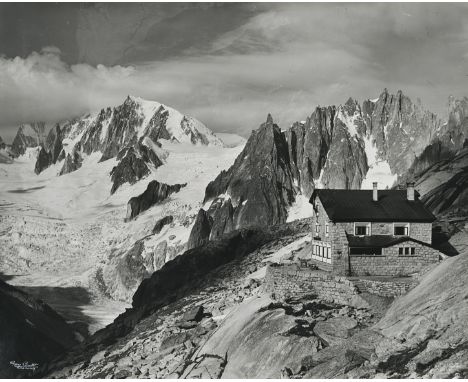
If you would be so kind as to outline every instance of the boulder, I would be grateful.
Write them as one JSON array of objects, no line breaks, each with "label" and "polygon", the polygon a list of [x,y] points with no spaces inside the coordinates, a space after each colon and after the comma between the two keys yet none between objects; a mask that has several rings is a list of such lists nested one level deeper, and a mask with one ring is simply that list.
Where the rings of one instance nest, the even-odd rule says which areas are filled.
[{"label": "boulder", "polygon": [[188,310],[184,314],[182,318],[183,321],[192,321],[199,322],[203,318],[204,312],[204,307],[200,305]]},{"label": "boulder", "polygon": [[357,321],[350,317],[337,316],[326,320],[326,321],[318,321],[314,327],[314,333],[323,341],[325,345],[329,346],[339,344],[345,339],[351,336],[353,330],[357,325]]},{"label": "boulder", "polygon": [[185,373],[183,374],[182,378],[195,379],[218,379],[222,376],[226,362],[226,358],[221,356],[204,354],[196,359],[194,363],[188,366]]}]

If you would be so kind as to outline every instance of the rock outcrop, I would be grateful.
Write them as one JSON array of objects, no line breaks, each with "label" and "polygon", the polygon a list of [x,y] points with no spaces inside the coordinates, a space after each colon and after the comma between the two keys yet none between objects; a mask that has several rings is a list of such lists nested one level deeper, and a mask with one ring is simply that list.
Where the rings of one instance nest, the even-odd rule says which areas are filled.
[{"label": "rock outcrop", "polygon": [[81,167],[83,159],[82,158],[79,152],[79,151],[74,150],[72,154],[68,153],[65,158],[65,160],[60,172],[60,175],[62,175],[70,173],[77,170],[77,169]]},{"label": "rock outcrop", "polygon": [[213,218],[206,213],[203,209],[200,209],[195,220],[194,226],[190,234],[187,244],[187,249],[190,249],[198,247],[207,243],[210,237],[211,230],[213,222]]},{"label": "rock outcrop", "polygon": [[61,129],[58,123],[54,128],[50,130],[45,142],[42,146],[37,159],[35,166],[35,173],[38,174],[51,165],[56,163],[59,159],[63,159],[65,155],[63,149],[62,140],[63,138]]},{"label": "rock outcrop", "polygon": [[[0,363],[0,378],[12,378],[20,376],[27,377],[33,375],[35,369],[59,355],[69,348],[78,343],[72,328],[58,314],[42,301],[34,299],[25,293],[0,280]],[[21,369],[24,365],[32,367],[28,369]]]},{"label": "rock outcrop", "polygon": [[46,127],[45,123],[39,122],[37,123],[25,124],[20,126],[16,135],[12,143],[11,152],[14,157],[17,157],[24,154],[27,148],[37,147],[45,143],[46,137]]},{"label": "rock outcrop", "polygon": [[5,143],[1,137],[0,135],[0,149],[4,149],[6,148],[6,144]]},{"label": "rock outcrop", "polygon": [[163,201],[167,198],[172,194],[180,191],[181,188],[186,186],[186,184],[181,184],[169,185],[153,180],[148,185],[146,190],[140,195],[136,197],[131,198],[128,203],[127,210],[126,221],[135,218],[139,214],[150,208],[152,206]]},{"label": "rock outcrop", "polygon": [[164,227],[165,226],[172,223],[174,219],[175,218],[171,215],[170,215],[162,218],[157,221],[152,231],[153,234],[159,234]]},{"label": "rock outcrop", "polygon": [[[252,133],[244,149],[229,170],[221,172],[215,180],[208,185],[206,189],[204,202],[213,200],[208,212],[213,219],[211,239],[238,228],[259,225],[275,224],[285,221],[287,214],[286,207],[294,201],[294,196],[298,190],[294,183],[289,157],[287,142],[284,135],[276,124],[274,124],[271,115],[268,115],[267,121],[261,125],[259,129]],[[196,225],[193,229],[202,233],[203,229]]]},{"label": "rock outcrop", "polygon": [[41,173],[42,171],[50,166],[52,162],[52,157],[51,153],[47,151],[44,147],[41,147],[36,162],[34,171],[37,174]]},{"label": "rock outcrop", "polygon": [[110,193],[113,194],[124,183],[134,184],[139,180],[150,173],[149,164],[156,168],[162,165],[163,163],[156,154],[156,153],[140,143],[138,144],[121,150],[117,156],[118,164],[112,170],[110,174],[113,184]]}]

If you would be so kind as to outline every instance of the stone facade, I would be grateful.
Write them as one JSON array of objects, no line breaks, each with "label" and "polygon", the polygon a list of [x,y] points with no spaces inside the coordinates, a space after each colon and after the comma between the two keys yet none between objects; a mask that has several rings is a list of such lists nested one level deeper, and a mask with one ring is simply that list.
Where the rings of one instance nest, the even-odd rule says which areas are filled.
[{"label": "stone facade", "polygon": [[[321,269],[331,271],[337,275],[382,275],[391,276],[408,275],[417,272],[428,265],[439,261],[439,252],[431,247],[432,239],[432,223],[409,223],[409,237],[427,244],[427,246],[410,241],[390,247],[382,249],[382,255],[350,255],[347,234],[354,234],[355,222],[341,222],[333,223],[329,218],[319,198],[316,197],[312,225],[311,262],[315,264]],[[370,222],[370,235],[385,235],[394,236],[394,223],[384,222]],[[331,258],[325,259],[315,255],[314,245],[330,246]],[[412,247],[416,249],[413,255],[403,256],[398,253],[398,248],[407,246]]]},{"label": "stone facade", "polygon": [[[431,247],[414,242],[409,241],[386,248],[383,248],[382,256],[362,255],[352,255],[349,257],[350,265],[350,274],[355,275],[365,276],[368,275],[395,276],[403,276],[417,272],[439,261],[439,252]],[[399,248],[414,248],[414,254],[400,254]]]}]

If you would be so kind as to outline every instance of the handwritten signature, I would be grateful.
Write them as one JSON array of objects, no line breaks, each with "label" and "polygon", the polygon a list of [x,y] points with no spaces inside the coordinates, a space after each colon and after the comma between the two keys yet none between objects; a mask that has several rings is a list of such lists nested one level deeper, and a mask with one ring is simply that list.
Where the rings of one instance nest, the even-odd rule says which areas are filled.
[{"label": "handwritten signature", "polygon": [[17,369],[22,370],[35,370],[38,368],[39,364],[37,363],[33,363],[25,362],[19,363],[15,361],[10,361],[10,365],[11,365]]}]

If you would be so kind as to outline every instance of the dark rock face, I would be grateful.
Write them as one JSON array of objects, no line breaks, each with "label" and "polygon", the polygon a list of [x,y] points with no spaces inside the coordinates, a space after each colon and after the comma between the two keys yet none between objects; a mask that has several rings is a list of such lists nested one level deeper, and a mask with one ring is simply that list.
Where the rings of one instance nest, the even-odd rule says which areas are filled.
[{"label": "dark rock face", "polygon": [[449,97],[448,121],[439,128],[431,142],[420,155],[415,158],[411,166],[405,175],[401,177],[400,182],[402,183],[407,179],[420,176],[434,165],[439,162],[454,158],[460,150],[467,146],[468,128],[468,98],[465,97],[460,100],[456,100],[452,97]]},{"label": "dark rock face", "polygon": [[146,190],[140,195],[136,197],[131,198],[128,203],[127,209],[127,213],[126,220],[132,219],[142,212],[148,209],[152,206],[163,201],[172,194],[180,191],[181,188],[186,186],[186,184],[182,184],[168,185],[154,180],[149,183]]},{"label": "dark rock face", "polygon": [[415,104],[399,90],[396,95],[389,94],[386,88],[382,93],[372,109],[372,113],[366,116],[370,123],[370,131],[374,138],[379,152],[379,156],[387,159],[392,170],[397,174],[402,174],[409,168],[415,157],[419,155],[432,140],[441,124],[440,119],[434,114],[423,109],[419,101]]},{"label": "dark rock face", "polygon": [[190,234],[187,244],[187,249],[190,249],[198,247],[207,243],[209,239],[212,226],[214,220],[201,208],[198,213],[193,227]]},{"label": "dark rock face", "polygon": [[12,143],[11,152],[15,158],[24,154],[27,148],[40,146],[45,142],[46,128],[45,123],[39,122],[26,125],[21,125]]},{"label": "dark rock face", "polygon": [[[439,215],[453,214],[456,216],[468,216],[468,148],[465,148],[452,158],[441,161],[434,165],[417,180],[416,187],[423,188],[424,193],[421,199],[427,207],[429,207],[434,214]],[[436,185],[436,187],[424,189],[429,181],[431,186]],[[441,181],[435,182],[436,179],[441,179]]]},{"label": "dark rock face", "polygon": [[6,145],[2,138],[0,136],[0,149],[5,149],[6,147]]},{"label": "dark rock face", "polygon": [[35,167],[35,173],[38,174],[51,165],[56,163],[59,159],[65,155],[63,149],[62,140],[63,138],[61,129],[59,125],[57,125],[52,129],[51,129],[41,150],[37,159]]},{"label": "dark rock face", "polygon": [[133,184],[145,176],[149,174],[150,171],[147,164],[150,163],[156,168],[162,165],[163,163],[152,150],[148,149],[144,144],[138,144],[120,151],[117,157],[119,161],[118,165],[113,168],[110,174],[113,185],[111,189],[111,194],[113,194],[122,184],[127,183]]},{"label": "dark rock face", "polygon": [[70,173],[77,170],[77,169],[81,167],[82,163],[82,158],[79,152],[78,151],[74,151],[72,155],[68,154],[67,155],[65,159],[64,163],[60,172],[60,175],[62,175]]},{"label": "dark rock face", "polygon": [[51,153],[48,152],[42,147],[38,155],[34,170],[36,174],[38,174],[51,165],[52,161],[52,157]]},{"label": "dark rock face", "polygon": [[66,350],[77,343],[74,333],[61,316],[40,300],[36,300],[25,293],[11,286],[0,280],[0,325],[2,329],[0,333],[0,378],[13,378],[21,375],[25,377],[34,375],[32,371],[18,370],[9,363],[13,361],[19,364],[26,362],[32,364],[36,363],[40,366],[61,354]]},{"label": "dark rock face", "polygon": [[293,202],[298,187],[294,186],[288,151],[288,145],[284,135],[269,115],[266,123],[262,124],[258,130],[253,132],[242,152],[228,171],[224,171],[212,182],[206,188],[205,201],[215,198],[208,212],[213,219],[213,238],[237,228],[258,225],[275,224],[285,221],[287,214],[286,207]]},{"label": "dark rock face", "polygon": [[163,228],[165,226],[172,223],[174,219],[172,215],[170,215],[162,218],[157,221],[152,231],[153,234],[159,234]]}]

